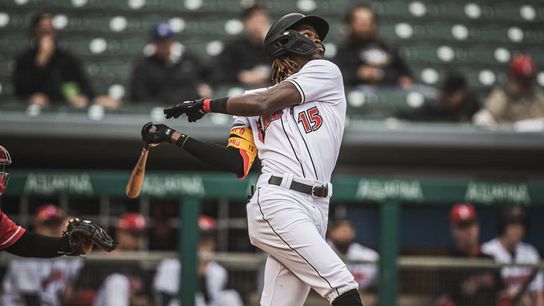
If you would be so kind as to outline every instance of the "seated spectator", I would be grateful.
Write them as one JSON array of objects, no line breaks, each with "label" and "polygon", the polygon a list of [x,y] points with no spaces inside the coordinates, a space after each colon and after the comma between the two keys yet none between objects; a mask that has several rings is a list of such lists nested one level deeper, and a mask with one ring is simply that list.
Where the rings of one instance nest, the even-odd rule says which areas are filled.
[{"label": "seated spectator", "polygon": [[[482,247],[483,252],[493,257],[496,262],[504,264],[540,264],[541,260],[538,251],[531,245],[522,241],[529,226],[528,218],[521,206],[513,206],[507,207],[502,211],[498,221],[498,228],[499,236],[483,244]],[[506,298],[510,305],[525,306],[544,306],[544,276],[542,272],[537,269],[526,267],[507,266],[501,269],[501,275],[507,287],[507,291]]]},{"label": "seated spectator", "polygon": [[[198,221],[200,231],[200,235],[198,245],[198,254],[200,258],[198,269],[200,289],[196,296],[195,306],[242,306],[243,303],[237,291],[226,289],[228,279],[228,274],[227,270],[215,261],[211,261],[205,258],[208,255],[212,255],[215,251],[215,233],[216,225],[215,220],[207,216],[201,216]],[[178,293],[179,289],[179,275],[181,272],[181,265],[178,259],[164,259],[159,265],[153,283],[155,294],[155,306],[175,306],[179,305]]]},{"label": "seated spectator", "polygon": [[[497,270],[489,269],[473,268],[467,269],[459,268],[453,269],[449,268],[439,273],[437,306],[462,306],[467,305],[490,306],[496,306],[499,297],[504,287],[500,276]],[[491,259],[491,257],[482,252],[479,240],[479,226],[476,213],[473,205],[465,203],[455,205],[451,208],[449,217],[454,245],[449,252],[449,256],[457,258],[486,258]]]},{"label": "seated spectator", "polygon": [[347,86],[365,85],[378,86],[398,86],[406,88],[411,86],[412,80],[410,72],[406,64],[399,54],[397,49],[379,38],[377,28],[376,17],[373,11],[369,6],[363,5],[357,5],[350,9],[345,16],[345,21],[347,36],[346,40],[342,46],[338,48],[338,51],[333,60],[338,66],[343,73],[344,81]]},{"label": "seated spectator", "polygon": [[348,263],[347,265],[348,269],[352,274],[359,285],[359,290],[364,290],[377,284],[378,272],[377,263],[379,256],[377,252],[354,241],[356,234],[352,223],[346,219],[337,219],[330,224],[327,235],[329,244],[336,253],[347,261],[370,261],[367,263]]},{"label": "seated spectator", "polygon": [[[6,273],[3,280],[3,293],[0,305],[8,306],[26,306],[37,305],[60,306],[66,289],[70,283],[74,281],[83,264],[82,260],[52,259],[14,259],[9,262]],[[62,231],[66,226],[67,219],[61,209],[51,204],[46,204],[39,207],[35,213],[33,223],[35,233],[42,235],[54,237],[58,237],[62,236]]]},{"label": "seated spectator", "polygon": [[513,124],[519,121],[531,119],[540,119],[544,120],[544,91],[536,85],[535,81],[537,73],[536,67],[532,58],[526,55],[519,55],[514,57],[509,66],[508,78],[506,83],[496,87],[487,97],[484,108],[475,115],[473,120],[475,124],[492,126],[499,124]]},{"label": "seated spectator", "polygon": [[399,112],[398,117],[404,119],[418,121],[462,122],[466,122],[471,121],[472,117],[480,108],[478,100],[476,96],[470,89],[464,76],[455,73],[448,74],[438,92],[436,100],[427,101],[420,107],[412,111],[403,111]]},{"label": "seated spectator", "polygon": [[183,99],[194,99],[211,96],[212,92],[211,88],[206,82],[209,71],[206,63],[200,57],[183,45],[175,41],[173,31],[168,23],[160,22],[153,26],[151,33],[151,44],[144,57],[137,62],[133,69],[130,82],[130,99],[134,102],[140,102],[174,104]]},{"label": "seated spectator", "polygon": [[[67,51],[57,46],[56,31],[52,22],[52,15],[48,13],[41,13],[33,18],[30,29],[33,40],[33,47],[19,55],[16,61],[13,77],[15,93],[19,98],[28,99],[30,103],[41,107],[68,102],[71,107],[78,108],[87,107],[95,96],[79,60]],[[95,102],[105,107],[114,108],[118,107],[120,102],[105,96],[95,98]]]},{"label": "seated spectator", "polygon": [[216,68],[214,72],[214,84],[240,84],[247,87],[262,87],[271,84],[271,71],[265,55],[264,44],[264,40],[270,25],[269,16],[266,10],[262,7],[255,5],[243,10],[242,15],[242,20],[244,27],[244,31],[242,35],[230,41],[226,42],[224,49],[216,58]]}]

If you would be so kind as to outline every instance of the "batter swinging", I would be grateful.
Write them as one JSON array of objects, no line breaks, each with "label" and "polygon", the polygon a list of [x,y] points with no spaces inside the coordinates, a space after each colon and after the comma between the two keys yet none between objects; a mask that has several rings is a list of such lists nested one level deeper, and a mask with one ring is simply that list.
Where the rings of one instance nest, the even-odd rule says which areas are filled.
[{"label": "batter swinging", "polygon": [[176,144],[200,159],[235,173],[241,178],[246,176],[257,153],[262,163],[262,173],[258,179],[256,191],[247,205],[249,236],[252,244],[268,253],[261,306],[275,305],[297,306],[303,304],[311,287],[335,306],[358,306],[362,305],[357,289],[358,285],[345,265],[325,241],[329,200],[332,194],[331,175],[336,163],[343,135],[346,107],[342,76],[337,66],[323,59],[324,49],[322,42],[329,29],[328,23],[320,17],[292,13],[282,17],[272,25],[265,39],[265,48],[272,61],[274,87],[247,92],[243,95],[220,99],[202,99],[183,102],[165,109],[166,118],[171,118],[186,114],[191,122],[198,120],[208,112],[214,112],[235,115],[227,148],[202,142],[158,123],[154,132],[150,132],[151,122],[142,127],[142,139],[149,143],[171,142]]}]

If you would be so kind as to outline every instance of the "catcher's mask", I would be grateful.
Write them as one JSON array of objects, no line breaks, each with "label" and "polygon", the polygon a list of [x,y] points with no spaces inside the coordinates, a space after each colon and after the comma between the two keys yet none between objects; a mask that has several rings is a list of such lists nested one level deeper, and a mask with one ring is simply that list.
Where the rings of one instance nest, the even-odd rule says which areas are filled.
[{"label": "catcher's mask", "polygon": [[298,33],[294,28],[303,24],[312,26],[316,31],[321,41],[324,40],[329,30],[329,25],[324,19],[318,16],[308,16],[298,13],[292,13],[283,16],[275,22],[273,23],[266,36],[264,44],[265,44],[265,50],[268,57],[273,60],[283,55],[290,53],[301,55],[308,55],[315,51],[317,47],[312,40]]},{"label": "catcher's mask", "polygon": [[6,172],[6,166],[8,166],[12,164],[11,158],[8,151],[2,146],[0,146],[0,196],[5,192],[7,184],[8,184],[9,177],[9,173]]}]

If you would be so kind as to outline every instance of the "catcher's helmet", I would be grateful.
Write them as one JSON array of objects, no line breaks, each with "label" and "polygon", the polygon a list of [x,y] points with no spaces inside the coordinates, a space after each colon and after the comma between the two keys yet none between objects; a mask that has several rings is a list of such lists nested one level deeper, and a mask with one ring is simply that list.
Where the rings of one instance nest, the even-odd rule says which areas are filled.
[{"label": "catcher's helmet", "polygon": [[503,209],[498,219],[497,227],[498,231],[501,235],[503,234],[507,225],[512,224],[522,224],[525,228],[526,231],[529,226],[529,221],[526,214],[521,206],[511,206]]},{"label": "catcher's helmet", "polygon": [[318,16],[306,16],[300,13],[291,13],[283,16],[273,23],[268,32],[265,39],[265,50],[270,59],[274,60],[278,57],[289,53],[293,53],[301,55],[307,55],[312,53],[316,47],[313,41],[301,35],[297,32],[293,30],[296,26],[304,24],[314,27],[321,41],[324,40],[329,30],[329,25],[324,19]]},{"label": "catcher's helmet", "polygon": [[12,164],[11,158],[8,151],[2,146],[0,146],[0,195],[2,195],[5,191],[8,182],[9,176],[9,175],[6,171],[6,166],[8,166]]}]

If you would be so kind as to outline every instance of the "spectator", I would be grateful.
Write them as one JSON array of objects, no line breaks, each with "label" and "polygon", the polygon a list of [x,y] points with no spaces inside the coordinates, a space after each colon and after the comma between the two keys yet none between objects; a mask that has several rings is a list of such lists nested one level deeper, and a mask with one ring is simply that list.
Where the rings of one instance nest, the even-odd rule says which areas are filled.
[{"label": "spectator", "polygon": [[[519,206],[512,206],[504,209],[501,214],[498,221],[498,228],[499,236],[483,244],[482,248],[485,253],[493,257],[496,262],[503,264],[540,264],[540,257],[537,250],[529,244],[522,241],[529,226],[528,219],[523,209]],[[501,275],[507,287],[507,297],[511,301],[510,305],[525,306],[544,306],[544,278],[542,272],[537,270],[526,267],[507,266],[501,269]]]},{"label": "spectator", "polygon": [[262,6],[254,5],[243,10],[242,15],[242,19],[244,27],[244,31],[242,35],[226,43],[223,50],[216,59],[217,64],[214,75],[214,82],[217,84],[233,84],[237,83],[247,87],[261,87],[269,85],[271,81],[271,71],[265,55],[264,44],[264,40],[270,25],[268,12]]},{"label": "spectator", "polygon": [[347,265],[349,270],[353,275],[359,285],[359,289],[364,290],[375,285],[378,277],[377,263],[379,256],[377,252],[354,241],[356,234],[352,223],[346,219],[337,219],[330,224],[328,232],[328,243],[337,254],[349,262],[350,261],[370,261],[367,263],[350,263]]},{"label": "spectator", "polygon": [[[451,268],[440,273],[438,284],[439,296],[436,305],[441,306],[463,306],[467,305],[490,306],[496,306],[500,294],[504,287],[499,273],[495,270],[476,268],[464,269],[460,268],[452,269]],[[491,259],[491,257],[482,252],[479,241],[479,225],[474,207],[471,204],[463,203],[454,205],[450,212],[450,219],[451,231],[454,242],[454,246],[449,252],[449,256],[457,258],[486,258]]]},{"label": "spectator", "polygon": [[[243,304],[239,295],[236,291],[225,289],[228,281],[228,274],[225,268],[214,261],[205,257],[211,255],[215,252],[215,233],[216,225],[215,220],[207,216],[201,216],[198,221],[200,232],[198,247],[198,253],[200,260],[198,270],[201,291],[197,293],[195,305],[200,306],[242,306]],[[176,259],[165,259],[159,265],[154,279],[155,301],[155,306],[178,306],[179,277],[181,266],[180,262]]]},{"label": "spectator", "polygon": [[[13,77],[15,94],[22,99],[28,99],[30,103],[43,107],[62,102],[68,102],[70,106],[77,108],[86,108],[94,97],[94,93],[78,59],[67,51],[57,46],[56,31],[52,21],[52,15],[48,13],[40,13],[33,18],[30,29],[33,40],[33,47],[18,56]],[[119,106],[119,101],[104,96],[97,98],[95,102],[103,106],[114,108]]]},{"label": "spectator", "polygon": [[211,96],[212,92],[211,88],[205,81],[209,73],[209,69],[203,60],[185,46],[175,41],[173,31],[168,23],[160,22],[153,26],[151,33],[151,44],[145,57],[137,62],[133,70],[130,83],[130,97],[133,102],[156,102],[168,104],[173,104],[184,98],[196,99],[202,97]]},{"label": "spectator", "polygon": [[[83,262],[79,260],[53,259],[17,259],[10,261],[3,282],[3,293],[1,305],[8,306],[32,306],[37,305],[60,306],[64,296],[64,292],[68,285],[74,280],[82,266]],[[61,209],[51,204],[46,204],[39,207],[36,212],[33,221],[35,233],[42,235],[53,237],[58,237],[62,236],[62,231],[66,226],[67,219]]]},{"label": "spectator", "polygon": [[[99,290],[93,306],[126,306],[130,305],[137,306],[150,306],[151,304],[146,291],[144,278],[142,269],[137,265],[131,265],[126,263],[121,266],[113,267],[108,267],[110,275],[105,278]],[[118,219],[116,227],[117,254],[133,251],[142,251],[145,233],[147,227],[145,218],[142,214],[136,213],[125,213]]]},{"label": "spectator", "polygon": [[471,120],[473,116],[479,109],[479,103],[477,97],[470,89],[464,76],[457,73],[448,74],[439,90],[436,100],[427,101],[418,109],[409,112],[403,111],[398,114],[398,118],[417,121],[430,121],[453,122],[466,122]]},{"label": "spectator", "polygon": [[509,66],[508,79],[505,84],[498,86],[490,93],[485,102],[484,108],[474,116],[473,120],[475,124],[492,126],[499,124],[513,124],[519,121],[533,119],[544,119],[544,91],[535,84],[537,69],[531,57],[527,55],[518,55],[514,57]]},{"label": "spectator", "polygon": [[410,87],[412,83],[412,79],[408,68],[404,61],[400,56],[397,49],[393,47],[378,37],[376,17],[372,9],[368,6],[362,4],[352,7],[347,13],[345,17],[345,23],[347,30],[347,38],[343,46],[339,47],[338,51],[333,61],[337,63],[344,76],[344,81],[347,86],[365,85],[380,86],[400,86],[404,88]]}]

